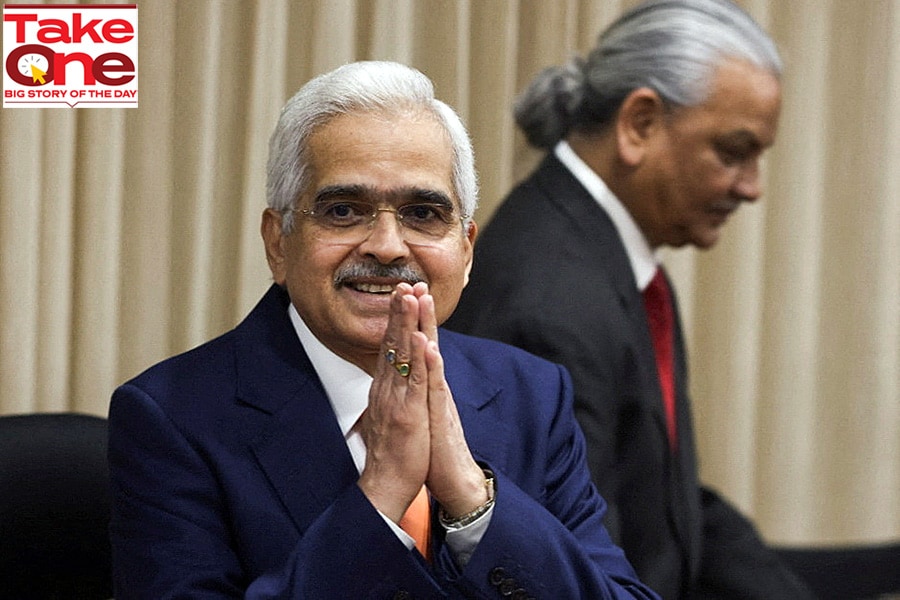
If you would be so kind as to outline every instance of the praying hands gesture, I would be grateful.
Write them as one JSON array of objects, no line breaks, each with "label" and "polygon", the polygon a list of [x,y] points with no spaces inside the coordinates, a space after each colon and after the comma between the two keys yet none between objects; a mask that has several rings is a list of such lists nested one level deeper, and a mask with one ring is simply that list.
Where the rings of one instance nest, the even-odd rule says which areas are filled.
[{"label": "praying hands gesture", "polygon": [[443,360],[438,345],[438,331],[433,298],[424,282],[413,284],[399,283],[392,294],[389,318],[381,349],[384,360],[380,362],[369,393],[369,404],[357,425],[367,448],[366,462],[358,484],[375,507],[390,519],[398,523],[424,483],[450,519],[468,513],[489,501],[484,473],[474,460],[466,442],[457,410],[444,374]]}]

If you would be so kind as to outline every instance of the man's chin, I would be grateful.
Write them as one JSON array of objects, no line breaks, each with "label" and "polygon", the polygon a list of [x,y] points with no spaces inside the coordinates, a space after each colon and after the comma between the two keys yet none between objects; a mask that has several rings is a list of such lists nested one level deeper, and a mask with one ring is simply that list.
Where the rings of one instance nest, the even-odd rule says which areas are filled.
[{"label": "man's chin", "polygon": [[693,236],[691,243],[693,246],[701,250],[708,250],[714,247],[719,241],[721,229],[718,227],[710,229],[701,232],[697,235]]}]

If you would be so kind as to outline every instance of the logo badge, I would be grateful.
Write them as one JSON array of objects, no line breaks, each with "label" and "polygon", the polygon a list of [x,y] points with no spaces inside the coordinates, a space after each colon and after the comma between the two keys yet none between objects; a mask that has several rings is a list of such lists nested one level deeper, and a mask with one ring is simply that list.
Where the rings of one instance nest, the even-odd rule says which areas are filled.
[{"label": "logo badge", "polygon": [[38,107],[74,108],[113,107],[137,108],[138,104],[138,31],[137,4],[109,5],[88,4],[42,5],[5,4],[3,10],[3,107],[33,108]]}]

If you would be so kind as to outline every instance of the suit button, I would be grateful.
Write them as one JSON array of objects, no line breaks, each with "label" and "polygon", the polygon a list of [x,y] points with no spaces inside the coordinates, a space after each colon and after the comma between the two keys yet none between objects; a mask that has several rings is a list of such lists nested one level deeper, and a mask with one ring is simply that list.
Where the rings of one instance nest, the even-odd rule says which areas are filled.
[{"label": "suit button", "polygon": [[490,571],[489,576],[489,583],[494,586],[498,586],[505,580],[506,576],[506,571],[501,567],[496,567]]},{"label": "suit button", "polygon": [[509,579],[505,579],[499,584],[498,588],[502,596],[507,597],[511,597],[516,590],[517,589],[515,580],[510,578]]},{"label": "suit button", "polygon": [[399,590],[393,595],[393,600],[412,600],[412,596],[405,590]]}]

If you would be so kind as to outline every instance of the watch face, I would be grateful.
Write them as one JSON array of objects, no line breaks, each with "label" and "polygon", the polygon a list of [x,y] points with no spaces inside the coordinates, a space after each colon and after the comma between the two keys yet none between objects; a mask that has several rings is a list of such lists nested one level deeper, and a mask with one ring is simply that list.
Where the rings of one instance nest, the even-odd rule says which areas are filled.
[{"label": "watch face", "polygon": [[34,53],[30,53],[23,56],[18,62],[18,70],[24,76],[32,78],[34,82],[44,83],[43,78],[49,67],[48,61],[44,55]]}]

